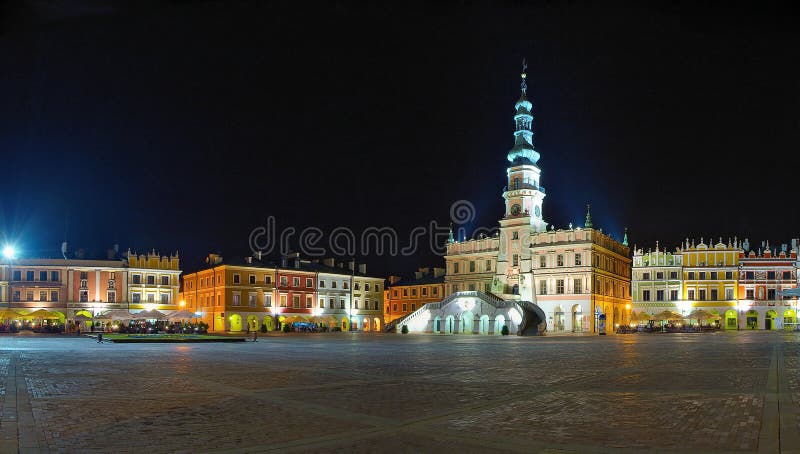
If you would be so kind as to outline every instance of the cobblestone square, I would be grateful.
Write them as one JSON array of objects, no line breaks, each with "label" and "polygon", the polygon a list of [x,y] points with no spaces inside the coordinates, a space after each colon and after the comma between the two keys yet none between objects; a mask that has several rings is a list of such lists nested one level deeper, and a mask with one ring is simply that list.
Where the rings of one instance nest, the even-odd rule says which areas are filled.
[{"label": "cobblestone square", "polygon": [[789,452],[800,447],[799,337],[794,334],[762,332],[624,335],[601,337],[508,337],[375,334],[323,334],[262,336],[258,343],[194,344],[99,344],[86,337],[15,335],[0,336],[0,452],[617,452],[663,451],[684,452]]}]

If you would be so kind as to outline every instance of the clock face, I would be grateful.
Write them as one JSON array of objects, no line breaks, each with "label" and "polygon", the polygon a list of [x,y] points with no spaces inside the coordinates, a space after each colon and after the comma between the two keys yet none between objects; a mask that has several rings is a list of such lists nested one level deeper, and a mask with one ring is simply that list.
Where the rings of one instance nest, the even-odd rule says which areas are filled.
[{"label": "clock face", "polygon": [[540,217],[541,215],[541,211],[539,206],[535,206],[534,212],[536,217]]},{"label": "clock face", "polygon": [[517,215],[520,213],[521,209],[520,205],[518,204],[514,204],[511,208],[511,214],[513,215]]}]

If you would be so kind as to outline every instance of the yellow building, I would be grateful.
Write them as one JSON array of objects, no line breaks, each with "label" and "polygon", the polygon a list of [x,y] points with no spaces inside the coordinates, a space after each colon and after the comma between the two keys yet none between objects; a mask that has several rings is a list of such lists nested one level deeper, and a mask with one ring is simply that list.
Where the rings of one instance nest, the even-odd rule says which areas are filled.
[{"label": "yellow building", "polygon": [[737,306],[738,298],[737,290],[738,286],[739,247],[735,238],[733,242],[722,243],[722,237],[715,245],[712,238],[707,245],[702,237],[697,245],[687,238],[682,248],[678,248],[683,260],[683,299],[677,304],[683,315],[687,315],[696,308],[702,309],[721,317],[721,326],[725,329],[736,329],[739,325]]},{"label": "yellow building", "polygon": [[146,254],[137,254],[128,250],[126,257],[128,270],[127,275],[127,291],[130,310],[136,312],[147,309],[155,309],[162,312],[179,310],[180,277],[181,273],[178,254],[166,256],[161,256],[154,251]]}]

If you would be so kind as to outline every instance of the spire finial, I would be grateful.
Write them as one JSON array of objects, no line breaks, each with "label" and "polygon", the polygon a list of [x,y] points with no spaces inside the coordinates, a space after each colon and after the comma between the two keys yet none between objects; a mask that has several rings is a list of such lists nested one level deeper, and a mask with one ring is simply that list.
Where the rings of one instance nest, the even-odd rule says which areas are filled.
[{"label": "spire finial", "polygon": [[452,227],[452,222],[450,223],[449,232],[448,243],[454,243],[454,239]]},{"label": "spire finial", "polygon": [[522,61],[521,85],[521,91],[523,95],[525,95],[527,90],[527,85],[526,81],[527,73],[526,75],[527,65],[528,67],[527,62],[525,58],[523,58]]},{"label": "spire finial", "polygon": [[593,228],[590,211],[590,205],[587,201],[587,211],[585,221],[585,228]]},{"label": "spire finial", "polygon": [[627,232],[628,230],[626,226],[624,229],[623,245],[626,246],[628,246],[628,239]]}]

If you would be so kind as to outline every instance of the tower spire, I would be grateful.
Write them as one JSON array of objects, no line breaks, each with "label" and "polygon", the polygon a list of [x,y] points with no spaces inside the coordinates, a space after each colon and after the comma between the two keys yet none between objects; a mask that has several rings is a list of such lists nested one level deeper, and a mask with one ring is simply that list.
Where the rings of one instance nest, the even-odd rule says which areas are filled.
[{"label": "tower spire", "polygon": [[454,243],[454,239],[452,227],[452,223],[450,223],[449,231],[448,244],[453,243]]},{"label": "tower spire", "polygon": [[586,206],[587,207],[587,211],[585,221],[585,228],[593,228],[590,211],[590,205],[588,202]]},{"label": "tower spire", "polygon": [[520,97],[515,106],[516,113],[514,117],[515,125],[515,142],[513,147],[508,153],[507,158],[510,162],[516,165],[535,165],[539,159],[540,155],[534,148],[533,143],[532,120],[533,122],[532,109],[532,104],[527,99],[527,62],[524,58],[522,62],[521,85],[520,84],[521,92]]},{"label": "tower spire", "polygon": [[628,242],[627,227],[624,228],[624,233],[623,244],[624,246],[628,246]]}]

